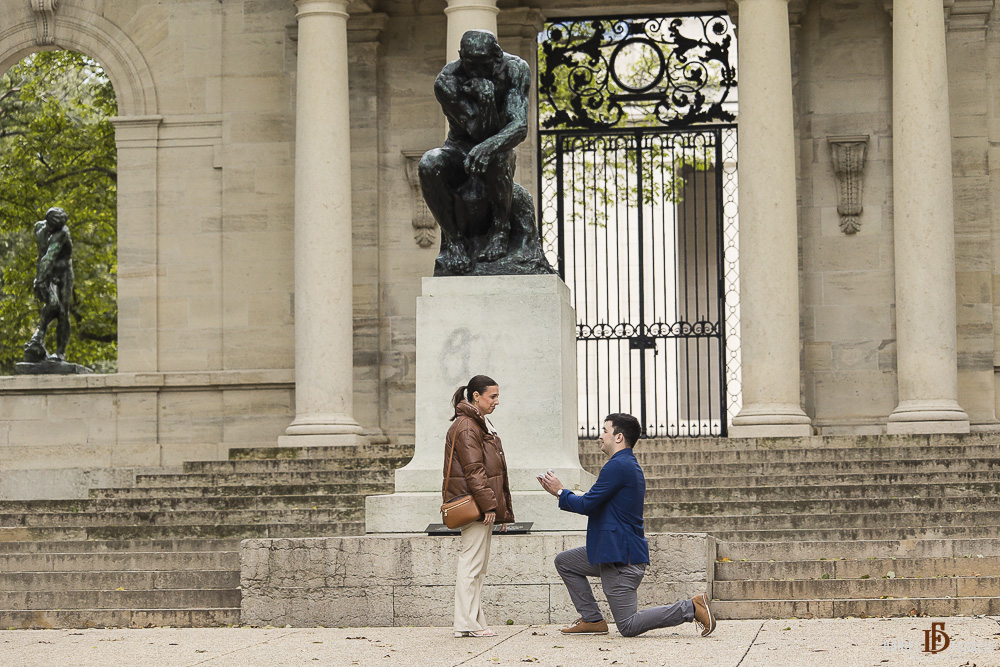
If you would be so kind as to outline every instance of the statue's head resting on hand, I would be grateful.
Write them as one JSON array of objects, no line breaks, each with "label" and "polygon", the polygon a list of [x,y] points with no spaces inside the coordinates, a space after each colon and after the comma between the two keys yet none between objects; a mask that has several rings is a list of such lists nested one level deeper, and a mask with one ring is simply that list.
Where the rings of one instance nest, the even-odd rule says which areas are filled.
[{"label": "statue's head resting on hand", "polygon": [[462,64],[462,68],[471,78],[492,78],[503,65],[503,52],[494,34],[485,30],[471,30],[464,33],[460,42],[459,56]]}]

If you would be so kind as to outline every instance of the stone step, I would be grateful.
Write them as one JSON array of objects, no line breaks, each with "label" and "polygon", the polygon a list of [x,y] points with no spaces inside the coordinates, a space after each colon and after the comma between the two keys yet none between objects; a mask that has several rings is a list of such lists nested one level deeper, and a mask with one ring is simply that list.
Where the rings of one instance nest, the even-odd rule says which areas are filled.
[{"label": "stone step", "polygon": [[[647,491],[659,488],[717,488],[724,484],[728,488],[737,489],[751,487],[819,486],[854,485],[867,485],[875,490],[887,485],[937,483],[985,483],[1000,480],[1000,470],[994,471],[900,473],[892,472],[857,473],[773,475],[693,476],[646,476]],[[595,474],[600,471],[592,470]]]},{"label": "stone step", "polygon": [[99,590],[25,591],[0,591],[0,610],[34,609],[192,609],[239,607],[241,600],[240,589],[171,589],[149,590]]},{"label": "stone step", "polygon": [[97,526],[111,527],[197,525],[212,523],[221,526],[233,524],[293,523],[300,524],[322,524],[363,519],[363,509],[345,509],[335,508],[303,509],[259,509],[226,511],[222,510],[114,512],[110,511],[84,512],[9,513],[0,515],[0,528],[13,528]]},{"label": "stone step", "polygon": [[941,483],[914,483],[882,485],[854,484],[824,484],[691,487],[646,487],[646,503],[674,502],[725,501],[805,500],[870,499],[905,498],[926,497],[975,498],[995,496],[1000,498],[1000,480],[983,482],[960,481]]},{"label": "stone step", "polygon": [[83,590],[88,591],[98,590],[115,591],[121,589],[129,591],[170,590],[191,590],[238,589],[240,585],[240,573],[238,563],[236,569],[216,570],[174,570],[160,571],[138,570],[106,571],[48,571],[44,572],[4,570],[0,575],[0,592],[46,592]]},{"label": "stone step", "polygon": [[302,472],[229,473],[223,474],[203,473],[147,474],[135,475],[135,486],[144,488],[168,486],[181,487],[206,486],[211,487],[238,485],[253,486],[289,484],[312,484],[335,483],[383,484],[392,485],[394,477],[392,470],[376,469],[341,471],[333,470]]},{"label": "stone step", "polygon": [[[680,451],[661,451],[635,450],[636,458],[643,467],[664,464],[783,463],[842,461],[889,461],[904,459],[1000,458],[1000,441],[994,444],[981,444],[973,446],[918,447],[914,446],[883,448],[833,448],[799,449]],[[580,455],[581,463],[585,465],[602,465],[608,458],[599,451],[589,451]]]},{"label": "stone step", "polygon": [[157,627],[217,627],[238,625],[240,621],[240,608],[236,606],[223,608],[180,609],[150,609],[146,608],[124,609],[42,609],[22,610],[0,609],[0,628],[9,629],[101,628],[106,627],[140,628]]},{"label": "stone step", "polygon": [[185,487],[163,486],[157,487],[149,486],[129,488],[104,488],[90,489],[91,499],[146,498],[186,498],[260,496],[269,495],[280,496],[303,495],[317,495],[330,496],[359,494],[363,496],[393,492],[393,484],[355,484],[351,483],[331,484],[315,484],[238,485],[218,486],[193,486]]},{"label": "stone step", "polygon": [[713,596],[722,600],[769,599],[774,600],[833,599],[875,599],[884,596],[894,598],[929,597],[1000,597],[1000,576],[964,577],[963,576],[936,578],[894,578],[846,579],[774,580],[715,581],[713,585]]},{"label": "stone step", "polygon": [[646,519],[646,532],[706,532],[714,536],[717,540],[732,542],[815,542],[876,540],[874,541],[944,539],[960,539],[969,540],[994,537],[1000,534],[1000,525],[957,526],[953,525],[899,525],[891,527],[863,528],[849,527],[827,528],[808,528],[760,530],[727,530],[723,529],[688,531],[683,531],[669,528],[669,522],[675,519]]},{"label": "stone step", "polygon": [[76,554],[121,554],[123,558],[130,553],[145,553],[152,552],[163,553],[196,552],[203,553],[218,552],[239,553],[240,539],[183,538],[169,539],[86,540],[42,541],[5,541],[0,537],[0,554]]},{"label": "stone step", "polygon": [[[642,438],[636,446],[636,451],[739,451],[785,449],[878,448],[960,446],[986,445],[1000,443],[1000,436],[996,433],[982,432],[966,434],[890,435],[844,436],[815,436],[792,438],[728,438],[716,437],[674,438]],[[600,451],[595,437],[580,439],[580,453]]]},{"label": "stone step", "polygon": [[408,460],[403,457],[366,457],[362,458],[343,458],[339,459],[323,458],[295,459],[265,459],[183,462],[183,472],[224,474],[243,473],[323,471],[328,470],[342,472],[374,469],[389,472],[403,466]]},{"label": "stone step", "polygon": [[722,480],[732,476],[761,475],[818,475],[844,473],[889,473],[906,474],[946,472],[1000,471],[1000,458],[969,457],[949,459],[917,458],[886,460],[865,459],[798,462],[718,463],[692,464],[659,464],[642,467],[647,478],[666,477],[715,476]]},{"label": "stone step", "polygon": [[925,526],[974,527],[1000,526],[1000,511],[988,511],[864,512],[833,514],[704,515],[692,516],[666,516],[646,517],[646,529],[650,532],[707,532],[715,535],[717,539],[728,539],[716,533],[732,531],[759,531],[821,529],[884,529]]},{"label": "stone step", "polygon": [[0,526],[5,515],[20,515],[42,513],[92,513],[96,512],[115,513],[126,512],[201,511],[205,512],[218,511],[281,509],[335,508],[350,509],[363,508],[364,496],[360,494],[340,495],[290,495],[264,494],[253,496],[224,496],[123,498],[49,501],[43,500],[21,501],[0,501]]},{"label": "stone step", "polygon": [[105,572],[154,571],[160,572],[210,570],[240,570],[238,543],[234,550],[180,552],[176,551],[134,551],[42,553],[35,552],[15,553],[0,552],[0,574],[12,572]]},{"label": "stone step", "polygon": [[849,516],[874,512],[883,513],[963,513],[975,507],[977,512],[996,512],[996,519],[1000,521],[1000,496],[986,497],[971,496],[963,497],[933,497],[854,498],[775,500],[766,499],[726,501],[690,502],[651,502],[647,496],[644,516],[660,518],[700,515],[715,517],[742,517],[750,520],[771,521],[776,515],[785,518],[827,515]]},{"label": "stone step", "polygon": [[807,618],[922,616],[938,617],[978,615],[995,615],[1000,613],[1000,599],[992,597],[939,598],[928,597],[902,599],[827,599],[773,600],[721,600],[712,602],[712,608],[719,620],[738,619]]},{"label": "stone step", "polygon": [[834,559],[942,558],[987,557],[1000,557],[1000,538],[987,537],[975,539],[954,538],[936,539],[891,539],[887,540],[849,539],[830,541],[799,541],[737,542],[721,541],[717,543],[717,554],[719,558],[728,557],[732,561],[752,561],[773,560],[777,561],[795,559],[803,560]]},{"label": "stone step", "polygon": [[414,445],[369,443],[362,445],[335,446],[321,447],[275,447],[229,448],[228,453],[228,460],[302,459],[321,459],[370,458],[390,457],[399,458],[411,458],[414,452]]},{"label": "stone step", "polygon": [[888,578],[891,572],[893,578],[904,579],[954,577],[1000,576],[1000,556],[981,557],[968,556],[956,558],[887,558],[745,561],[717,561],[714,568],[716,581],[783,580],[791,579],[800,580],[826,580],[875,579]]},{"label": "stone step", "polygon": [[53,527],[20,527],[0,528],[0,543],[5,541],[104,540],[168,540],[182,538],[266,538],[343,536],[364,534],[364,521],[356,520],[330,523],[314,523],[302,522],[290,523],[222,524],[213,523],[203,524],[146,525]]}]

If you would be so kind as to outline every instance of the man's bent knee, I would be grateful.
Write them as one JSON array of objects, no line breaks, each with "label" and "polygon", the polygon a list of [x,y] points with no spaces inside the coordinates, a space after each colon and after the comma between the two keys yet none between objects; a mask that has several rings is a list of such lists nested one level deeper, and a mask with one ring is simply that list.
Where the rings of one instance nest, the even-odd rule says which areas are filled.
[{"label": "man's bent knee", "polygon": [[554,561],[555,567],[560,574],[568,571],[567,562],[566,564],[568,552],[563,551],[556,555]]},{"label": "man's bent knee", "polygon": [[620,634],[625,637],[632,637],[637,636],[642,633],[639,629],[637,624],[633,622],[635,618],[634,614],[633,616],[619,621],[616,618],[616,625]]}]

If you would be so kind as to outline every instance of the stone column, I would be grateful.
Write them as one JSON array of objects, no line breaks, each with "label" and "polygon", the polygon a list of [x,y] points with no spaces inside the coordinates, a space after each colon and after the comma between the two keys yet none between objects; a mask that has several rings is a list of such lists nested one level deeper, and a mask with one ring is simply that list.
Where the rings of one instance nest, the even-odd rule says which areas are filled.
[{"label": "stone column", "polygon": [[347,37],[348,0],[296,0],[298,30],[297,90],[296,105],[294,241],[296,417],[285,433],[289,436],[278,439],[281,445],[354,443],[362,430],[353,416],[353,300],[350,138]]},{"label": "stone column", "polygon": [[893,174],[898,406],[888,419],[888,433],[957,433],[969,431],[969,418],[957,402],[956,299],[954,220],[949,100],[944,17],[940,0],[894,0],[893,7]]},{"label": "stone column", "polygon": [[499,10],[496,4],[496,0],[447,0],[447,6],[444,11],[447,17],[447,40],[446,63],[455,60],[459,57],[459,48],[462,35],[469,30],[478,29],[487,30],[497,35],[497,17]]},{"label": "stone column", "polygon": [[810,436],[811,422],[802,410],[800,400],[798,244],[796,178],[788,0],[739,0],[739,61],[740,65],[739,134],[739,194],[742,376],[743,408],[733,421],[731,437]]}]

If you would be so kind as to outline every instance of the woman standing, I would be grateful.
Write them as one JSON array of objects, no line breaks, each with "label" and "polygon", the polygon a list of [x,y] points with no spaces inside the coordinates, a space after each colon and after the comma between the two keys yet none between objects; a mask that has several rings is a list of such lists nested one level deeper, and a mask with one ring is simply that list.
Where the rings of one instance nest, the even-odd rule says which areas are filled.
[{"label": "woman standing", "polygon": [[506,524],[514,521],[506,464],[500,439],[486,418],[499,404],[499,388],[494,379],[479,374],[455,392],[452,401],[455,411],[452,425],[447,433],[445,452],[445,501],[471,493],[483,517],[461,527],[462,551],[458,561],[455,593],[454,636],[492,637],[498,634],[487,626],[481,607],[481,594],[488,562],[493,523]]}]

